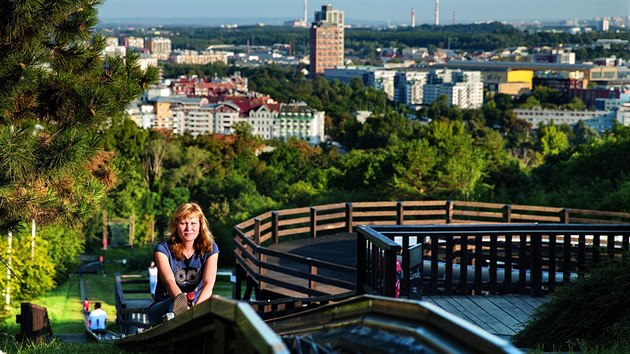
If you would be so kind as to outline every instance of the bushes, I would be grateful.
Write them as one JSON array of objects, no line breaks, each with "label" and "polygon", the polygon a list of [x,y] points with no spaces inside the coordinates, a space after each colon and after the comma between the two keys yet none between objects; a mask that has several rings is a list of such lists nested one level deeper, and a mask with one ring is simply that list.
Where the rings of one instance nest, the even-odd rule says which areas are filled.
[{"label": "bushes", "polygon": [[630,343],[630,255],[626,254],[621,260],[615,260],[593,270],[574,283],[562,287],[550,295],[551,299],[537,310],[523,330],[513,337],[513,341],[518,347],[539,348],[546,350],[579,350],[591,347],[612,347]]},{"label": "bushes", "polygon": [[66,228],[56,225],[36,229],[34,255],[31,254],[31,229],[25,226],[19,231],[13,234],[10,254],[8,244],[8,238],[4,237],[0,238],[0,257],[11,270],[11,277],[10,281],[4,277],[0,277],[0,288],[9,289],[12,303],[31,300],[54,288],[56,284],[65,280],[70,272],[74,272],[79,262],[78,255],[83,252],[83,246],[84,242],[82,233],[74,229]]}]

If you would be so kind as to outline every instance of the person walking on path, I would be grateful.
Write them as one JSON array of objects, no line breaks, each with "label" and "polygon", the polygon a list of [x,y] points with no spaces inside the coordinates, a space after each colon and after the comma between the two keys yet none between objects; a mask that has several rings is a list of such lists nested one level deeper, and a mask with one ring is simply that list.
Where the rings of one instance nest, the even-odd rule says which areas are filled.
[{"label": "person walking on path", "polygon": [[173,214],[168,230],[168,241],[163,241],[156,245],[154,252],[154,260],[158,269],[158,278],[154,300],[149,309],[148,315],[149,321],[152,326],[159,324],[167,313],[171,312],[176,316],[189,307],[189,295],[191,296],[190,305],[195,305],[207,300],[211,297],[217,274],[219,249],[209,228],[209,224],[200,206],[196,203],[186,203],[179,206]]},{"label": "person walking on path", "polygon": [[83,301],[83,311],[84,315],[85,315],[89,314],[90,310],[90,302],[86,296]]},{"label": "person walking on path", "polygon": [[150,285],[150,291],[152,298],[154,298],[158,279],[158,269],[156,266],[154,261],[150,261],[150,265],[148,268],[149,281]]}]

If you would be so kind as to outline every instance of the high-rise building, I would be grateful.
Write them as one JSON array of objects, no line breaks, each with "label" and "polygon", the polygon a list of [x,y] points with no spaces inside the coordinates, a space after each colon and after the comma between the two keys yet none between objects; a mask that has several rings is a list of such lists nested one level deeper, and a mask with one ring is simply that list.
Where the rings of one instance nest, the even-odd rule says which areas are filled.
[{"label": "high-rise building", "polygon": [[344,15],[343,11],[333,9],[332,5],[323,5],[321,11],[316,11],[314,21],[311,26],[310,31],[310,50],[309,54],[310,62],[310,72],[312,76],[319,74],[323,74],[325,69],[344,65]]},{"label": "high-rise building", "polygon": [[154,55],[161,60],[168,60],[172,50],[171,47],[171,41],[169,38],[159,37],[152,37],[146,44],[148,49],[150,53]]}]

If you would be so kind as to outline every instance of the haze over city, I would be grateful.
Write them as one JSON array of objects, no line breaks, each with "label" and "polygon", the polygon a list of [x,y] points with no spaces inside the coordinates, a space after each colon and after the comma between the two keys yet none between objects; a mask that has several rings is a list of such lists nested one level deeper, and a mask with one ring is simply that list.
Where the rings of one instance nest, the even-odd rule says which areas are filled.
[{"label": "haze over city", "polygon": [[[304,18],[304,0],[270,0],[266,1],[250,0],[183,0],[179,1],[167,0],[106,0],[100,8],[100,16],[103,21],[163,20],[167,23],[197,23],[218,24],[228,21],[241,24],[252,24],[260,22],[274,24],[287,20]],[[538,21],[565,19],[585,20],[597,17],[630,16],[630,1],[625,0],[440,0],[439,7],[441,24],[468,23],[479,21]],[[344,11],[348,24],[375,23],[409,23],[411,8],[415,9],[417,24],[433,24],[435,16],[435,0],[405,0],[386,1],[382,0],[353,0],[317,1],[309,0],[307,8],[308,21],[312,21],[313,12],[329,2],[337,9]]]}]

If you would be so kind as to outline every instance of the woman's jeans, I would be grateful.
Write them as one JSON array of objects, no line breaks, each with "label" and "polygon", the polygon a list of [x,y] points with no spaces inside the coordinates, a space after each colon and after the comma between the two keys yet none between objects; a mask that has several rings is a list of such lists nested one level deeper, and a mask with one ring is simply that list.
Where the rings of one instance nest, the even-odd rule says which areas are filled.
[{"label": "woman's jeans", "polygon": [[163,316],[167,313],[172,311],[173,303],[173,298],[169,298],[164,300],[160,302],[154,303],[149,307],[148,316],[149,322],[151,326],[159,325],[163,320]]}]

